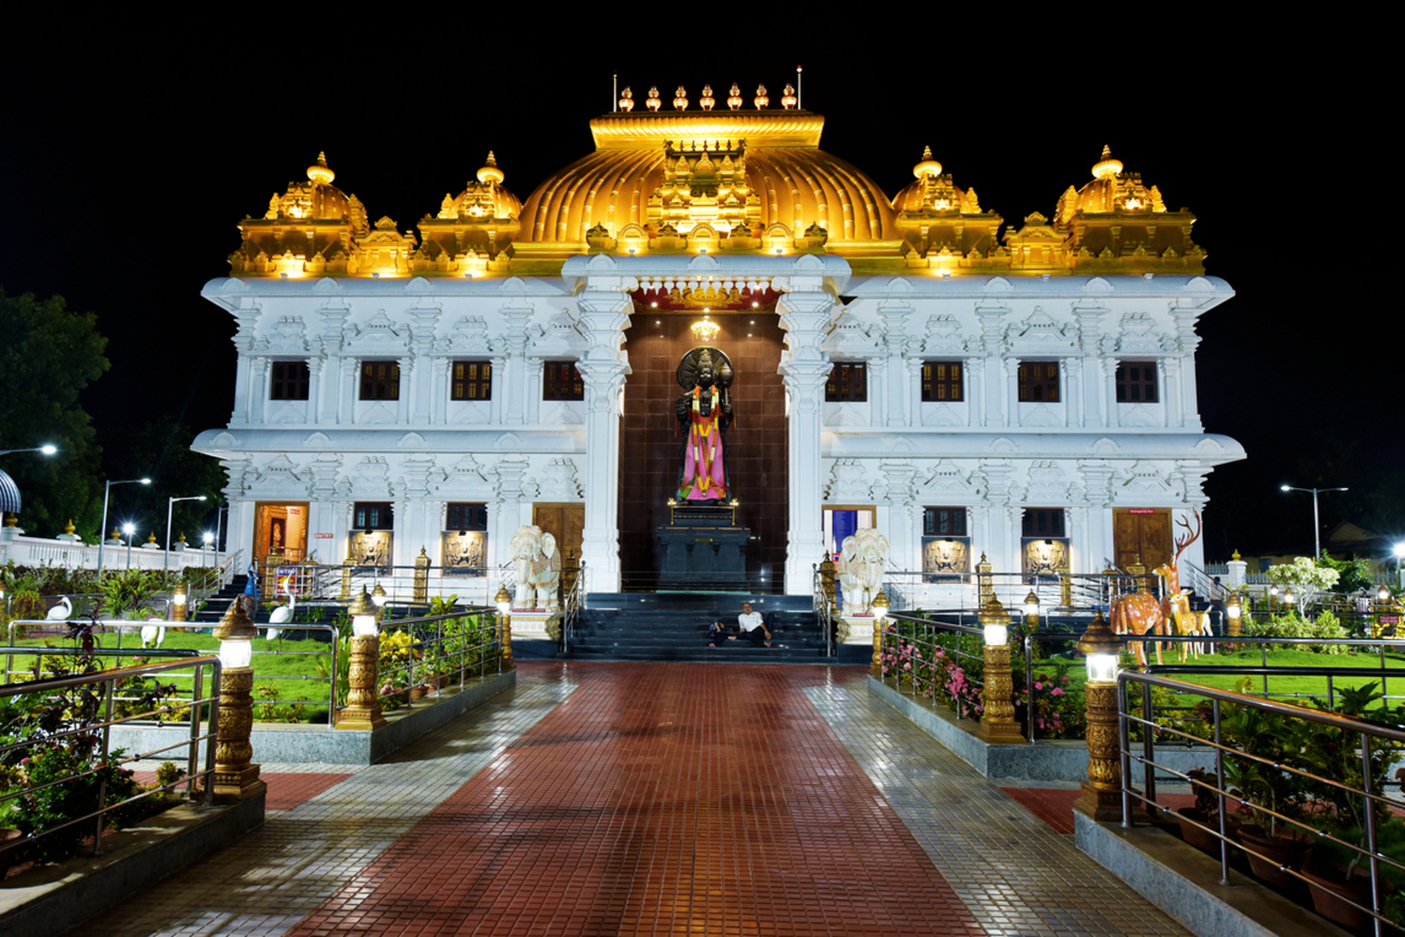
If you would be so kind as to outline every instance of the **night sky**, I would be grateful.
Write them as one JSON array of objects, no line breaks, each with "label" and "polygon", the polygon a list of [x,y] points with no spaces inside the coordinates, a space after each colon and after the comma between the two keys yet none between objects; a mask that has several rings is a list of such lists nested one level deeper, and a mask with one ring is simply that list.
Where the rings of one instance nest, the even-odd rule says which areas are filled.
[{"label": "night sky", "polygon": [[[465,185],[492,148],[510,189],[524,200],[547,175],[592,150],[587,120],[610,110],[612,72],[642,100],[652,83],[668,98],[681,82],[695,103],[705,81],[721,99],[735,80],[749,99],[762,81],[775,101],[803,63],[803,105],[827,117],[821,148],[860,167],[890,195],[909,182],[924,145],[988,209],[1015,225],[1035,210],[1049,217],[1065,187],[1084,185],[1104,143],[1174,209],[1187,205],[1198,217],[1194,238],[1208,252],[1207,273],[1227,279],[1238,295],[1199,320],[1200,413],[1207,430],[1238,438],[1250,457],[1210,476],[1205,555],[1311,550],[1311,497],[1278,492],[1279,484],[1353,487],[1349,494],[1322,496],[1324,530],[1345,517],[1391,539],[1405,534],[1405,482],[1397,467],[1405,453],[1395,417],[1399,305],[1368,258],[1393,251],[1357,221],[1372,195],[1348,181],[1367,161],[1373,143],[1359,118],[1371,92],[1361,90],[1323,107],[1323,84],[1343,80],[1352,56],[1304,58],[1306,35],[1272,44],[1222,29],[1055,22],[1021,35],[901,15],[871,35],[851,23],[809,37],[757,26],[755,37],[733,36],[736,53],[660,55],[657,40],[613,26],[596,37],[585,24],[567,41],[533,42],[503,18],[489,24],[420,10],[441,27],[385,36],[378,27],[270,21],[245,34],[119,23],[111,36],[72,37],[50,24],[13,43],[8,92],[0,102],[1,286],[8,293],[63,294],[71,307],[96,312],[113,366],[86,394],[85,405],[110,449],[116,428],[169,412],[197,431],[226,424],[231,409],[235,359],[231,318],[198,295],[207,279],[226,275],[240,217],[261,212],[324,149],[339,187],[405,230]],[[709,49],[731,34],[715,23]]]}]

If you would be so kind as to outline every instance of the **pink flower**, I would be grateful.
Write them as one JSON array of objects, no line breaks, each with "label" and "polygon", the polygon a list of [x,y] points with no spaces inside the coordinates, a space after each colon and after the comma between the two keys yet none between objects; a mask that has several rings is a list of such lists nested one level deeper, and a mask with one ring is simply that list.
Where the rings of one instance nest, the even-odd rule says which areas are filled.
[{"label": "pink flower", "polygon": [[1043,690],[1045,685],[1041,682],[1036,682],[1034,685],[1036,690]]},{"label": "pink flower", "polygon": [[1061,696],[1065,694],[1064,690],[1057,687],[1051,690],[1051,695],[1056,697]]}]

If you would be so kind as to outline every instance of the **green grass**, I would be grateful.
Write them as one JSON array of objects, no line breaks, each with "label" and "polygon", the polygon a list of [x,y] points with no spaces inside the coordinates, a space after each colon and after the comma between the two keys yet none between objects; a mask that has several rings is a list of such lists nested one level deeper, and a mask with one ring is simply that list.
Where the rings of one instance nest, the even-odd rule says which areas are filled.
[{"label": "green grass", "polygon": [[[1225,675],[1180,675],[1171,672],[1168,677],[1219,689],[1232,690],[1244,675],[1233,672],[1232,668],[1261,666],[1263,662],[1259,648],[1255,646],[1231,654],[1205,655],[1187,660],[1187,664],[1226,668]],[[1315,667],[1379,669],[1382,662],[1378,654],[1340,655],[1319,654],[1308,650],[1283,648],[1270,650],[1267,655],[1267,667]],[[1271,697],[1288,701],[1296,700],[1310,706],[1310,697],[1327,698],[1328,678],[1311,676],[1268,676],[1267,690]],[[1405,659],[1387,654],[1385,661],[1386,669],[1402,670],[1400,683],[1388,682],[1387,689],[1394,695],[1405,695]],[[1332,677],[1332,688],[1355,687],[1380,679],[1374,676],[1352,677]],[[1248,692],[1258,695],[1264,692],[1263,678],[1255,675]]]},{"label": "green grass", "polygon": [[[297,720],[325,724],[329,687],[326,679],[317,675],[317,660],[330,654],[330,644],[314,640],[274,641],[258,638],[253,641],[255,716],[257,720],[269,714],[258,706],[261,685],[277,687],[279,707],[286,707],[295,701],[304,701],[321,705],[296,706]],[[213,656],[218,652],[219,641],[211,635],[167,630],[162,649],[192,649]],[[100,647],[117,648],[130,648],[133,656],[140,656],[139,634],[120,635],[109,633],[100,636]],[[41,639],[27,639],[16,642],[20,646],[42,647],[47,643],[57,648],[72,647],[72,642],[50,637]],[[27,672],[34,666],[34,656],[15,655],[12,670]],[[131,665],[131,657],[124,656],[120,659],[105,656],[100,659],[105,669]],[[189,679],[171,678],[182,689],[189,689]],[[25,679],[19,672],[10,679]],[[292,715],[290,709],[283,709],[284,714]],[[265,651],[279,651],[276,655]],[[289,721],[278,717],[275,721]]]}]

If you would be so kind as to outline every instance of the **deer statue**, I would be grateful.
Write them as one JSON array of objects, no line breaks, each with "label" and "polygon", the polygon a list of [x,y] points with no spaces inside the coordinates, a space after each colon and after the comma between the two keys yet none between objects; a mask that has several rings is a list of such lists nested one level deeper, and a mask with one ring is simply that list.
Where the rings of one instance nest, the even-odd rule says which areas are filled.
[{"label": "deer statue", "polygon": [[[1202,525],[1198,512],[1192,512],[1195,520],[1194,530],[1189,520],[1183,517],[1177,523],[1184,528],[1187,535],[1175,537],[1175,553],[1170,562],[1153,570],[1166,581],[1165,596],[1160,604],[1163,622],[1179,636],[1199,635],[1209,637],[1211,633],[1207,612],[1195,612],[1190,609],[1188,595],[1182,591],[1179,582],[1178,565],[1183,552],[1201,535]],[[1178,659],[1185,662],[1188,651],[1197,657],[1203,652],[1203,645],[1198,642],[1178,642]]]},{"label": "deer statue", "polygon": [[[1142,579],[1135,593],[1119,597],[1111,603],[1110,611],[1111,627],[1118,634],[1144,636],[1150,634],[1166,634],[1166,617],[1161,604],[1146,588],[1146,580]],[[1138,641],[1133,648],[1139,667],[1145,670],[1148,660],[1144,644]],[[1162,663],[1161,648],[1158,642],[1156,648],[1158,664]]]}]

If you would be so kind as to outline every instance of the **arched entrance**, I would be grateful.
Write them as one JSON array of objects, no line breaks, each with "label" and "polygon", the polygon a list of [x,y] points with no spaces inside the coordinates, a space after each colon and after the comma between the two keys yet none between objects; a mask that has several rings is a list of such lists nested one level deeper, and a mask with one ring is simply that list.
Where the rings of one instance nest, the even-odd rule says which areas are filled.
[{"label": "arched entrance", "polygon": [[[619,464],[619,535],[623,587],[629,590],[654,589],[661,562],[656,530],[669,522],[668,499],[674,495],[678,479],[680,438],[673,410],[681,390],[675,378],[679,360],[691,349],[703,343],[723,349],[732,362],[735,376],[731,391],[736,424],[728,436],[728,466],[734,493],[740,502],[736,523],[750,528],[753,539],[747,552],[747,573],[754,592],[782,592],[787,543],[788,477],[788,435],[784,381],[778,372],[784,333],[777,321],[773,303],[731,311],[708,308],[670,308],[647,295],[636,300],[630,328],[624,332],[631,373],[626,381]],[[704,342],[691,328],[706,317],[718,326],[716,337]]]}]

